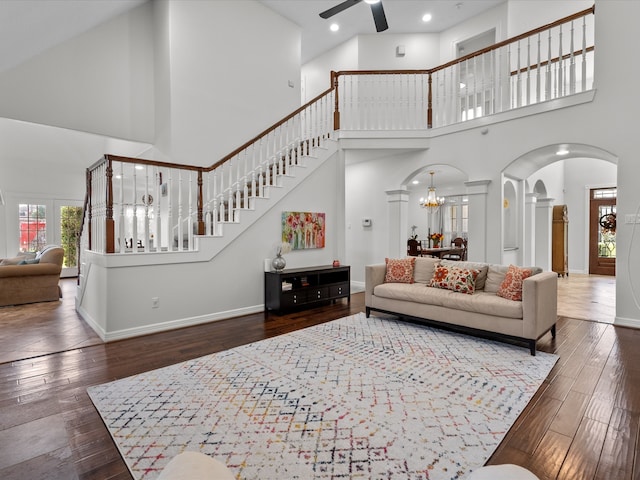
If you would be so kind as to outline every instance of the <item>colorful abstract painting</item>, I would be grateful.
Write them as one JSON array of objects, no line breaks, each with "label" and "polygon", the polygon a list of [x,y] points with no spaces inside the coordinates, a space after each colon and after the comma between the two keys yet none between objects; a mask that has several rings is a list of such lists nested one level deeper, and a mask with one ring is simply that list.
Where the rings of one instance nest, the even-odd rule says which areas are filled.
[{"label": "colorful abstract painting", "polygon": [[301,212],[282,212],[282,241],[290,244],[293,250],[320,248],[325,248],[325,213]]}]

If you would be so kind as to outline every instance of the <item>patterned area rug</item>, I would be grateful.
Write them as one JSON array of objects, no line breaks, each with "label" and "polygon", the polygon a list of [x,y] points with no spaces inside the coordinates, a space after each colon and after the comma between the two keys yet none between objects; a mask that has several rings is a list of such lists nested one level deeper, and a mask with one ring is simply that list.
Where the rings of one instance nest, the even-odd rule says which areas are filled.
[{"label": "patterned area rug", "polygon": [[94,387],[88,391],[135,479],[154,479],[171,458],[184,450],[200,451],[221,460],[241,479],[460,479],[486,462],[557,361],[557,356],[540,352],[531,357],[528,349],[385,318],[360,314]]}]

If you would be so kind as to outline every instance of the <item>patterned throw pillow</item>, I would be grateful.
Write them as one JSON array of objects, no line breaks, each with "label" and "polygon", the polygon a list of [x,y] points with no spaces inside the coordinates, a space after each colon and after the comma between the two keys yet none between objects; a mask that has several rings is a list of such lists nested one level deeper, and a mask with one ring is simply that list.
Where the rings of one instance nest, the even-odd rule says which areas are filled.
[{"label": "patterned throw pillow", "polygon": [[475,282],[480,270],[437,265],[434,274],[429,284],[430,287],[446,289],[460,293],[473,294],[475,290]]},{"label": "patterned throw pillow", "polygon": [[527,268],[520,268],[510,264],[507,273],[496,294],[501,297],[516,301],[522,301],[522,291],[523,281],[532,275],[532,270]]},{"label": "patterned throw pillow", "polygon": [[414,271],[415,257],[412,257],[404,259],[393,259],[385,258],[386,268],[385,283],[414,283],[414,279],[413,275]]}]

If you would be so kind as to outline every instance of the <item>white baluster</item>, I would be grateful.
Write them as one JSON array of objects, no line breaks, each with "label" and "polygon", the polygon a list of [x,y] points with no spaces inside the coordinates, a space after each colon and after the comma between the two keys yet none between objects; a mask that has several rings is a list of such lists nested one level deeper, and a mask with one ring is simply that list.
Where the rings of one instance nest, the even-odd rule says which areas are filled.
[{"label": "white baluster", "polygon": [[173,250],[174,223],[173,202],[173,169],[168,169],[167,192],[167,206],[168,204],[167,213],[167,244],[168,250]]},{"label": "white baluster", "polygon": [[150,225],[149,208],[151,196],[149,186],[149,172],[150,166],[145,164],[145,197],[146,201],[142,202],[144,203],[144,248],[146,252],[150,251]]},{"label": "white baluster", "polygon": [[559,25],[559,42],[558,65],[557,83],[558,87],[557,92],[557,96],[564,96],[564,78],[563,71],[564,67],[563,54],[563,40],[562,25]]},{"label": "white baluster", "polygon": [[574,45],[574,23],[575,22],[571,21],[570,38],[570,49],[569,56],[570,54],[569,65],[569,93],[574,94],[576,90],[576,75],[575,68]]},{"label": "white baluster", "polygon": [[156,200],[154,209],[155,219],[154,248],[159,252],[161,249],[163,244],[162,237],[162,223],[161,219],[162,215],[162,186],[161,173],[158,167],[154,167],[155,179],[155,196]]},{"label": "white baluster", "polygon": [[194,250],[193,241],[193,221],[194,217],[193,200],[194,193],[193,184],[193,173],[190,169],[188,172],[188,205],[187,228],[188,250]]},{"label": "white baluster", "polygon": [[133,164],[133,189],[132,187],[133,195],[132,201],[131,203],[133,207],[133,215],[132,234],[132,238],[131,245],[133,254],[137,252],[138,238],[138,232],[137,199],[138,195],[137,190],[137,165]]},{"label": "white baluster", "polygon": [[126,247],[125,242],[126,237],[125,226],[125,214],[124,191],[124,163],[119,161],[120,171],[118,182],[119,186],[119,195],[120,199],[119,206],[119,239],[118,252],[123,253]]},{"label": "white baluster", "polygon": [[518,40],[517,45],[517,73],[516,80],[517,84],[516,93],[516,101],[515,106],[519,108],[522,104],[522,95],[521,72],[521,47],[520,40]]},{"label": "white baluster", "polygon": [[211,233],[214,235],[218,235],[218,227],[220,219],[219,213],[218,190],[217,186],[218,178],[218,167],[212,171],[213,179],[213,194],[212,198],[213,202],[212,223],[211,227],[212,229]]},{"label": "white baluster", "polygon": [[178,212],[177,235],[178,251],[183,251],[183,185],[182,170],[178,169]]},{"label": "white baluster", "polygon": [[526,88],[526,96],[525,105],[531,105],[531,87],[530,83],[531,79],[531,51],[530,36],[527,39],[527,55]]},{"label": "white baluster", "polygon": [[536,79],[536,95],[535,99],[536,103],[542,101],[541,94],[541,77],[540,73],[541,67],[541,36],[538,32],[537,39],[537,56]]},{"label": "white baluster", "polygon": [[586,16],[583,16],[582,35],[582,68],[581,72],[582,76],[582,86],[581,91],[586,91],[587,87],[587,60],[586,53],[587,55],[586,34]]},{"label": "white baluster", "polygon": [[545,96],[545,100],[549,100],[549,99],[553,98],[552,89],[552,74],[551,69],[552,61],[551,63],[552,55],[552,50],[551,43],[552,39],[551,32],[551,28],[548,31],[548,44],[547,63],[546,67],[545,90],[546,94]]}]

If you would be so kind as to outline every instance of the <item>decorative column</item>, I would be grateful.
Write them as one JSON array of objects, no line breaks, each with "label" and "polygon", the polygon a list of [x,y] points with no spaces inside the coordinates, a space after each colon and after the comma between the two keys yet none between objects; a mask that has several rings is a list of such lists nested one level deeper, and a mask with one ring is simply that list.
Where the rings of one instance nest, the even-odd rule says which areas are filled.
[{"label": "decorative column", "polygon": [[487,260],[487,220],[488,216],[487,209],[487,201],[488,187],[492,180],[465,181],[466,195],[468,199],[468,259],[472,261],[480,261],[482,262]]},{"label": "decorative column", "polygon": [[396,258],[405,257],[407,252],[408,205],[409,197],[409,192],[405,189],[384,191],[386,192],[388,205],[387,209],[388,237],[388,256]]},{"label": "decorative column", "polygon": [[527,193],[525,196],[524,236],[523,249],[523,265],[536,265],[535,260],[535,243],[536,230],[535,226],[537,194],[535,193]]},{"label": "decorative column", "polygon": [[551,271],[552,245],[552,236],[553,206],[554,198],[538,198],[536,202],[535,221],[535,260],[532,264],[540,267],[545,271]]}]

